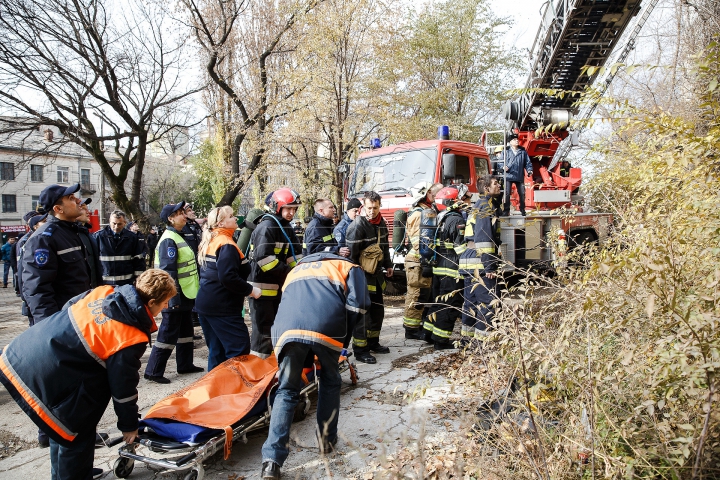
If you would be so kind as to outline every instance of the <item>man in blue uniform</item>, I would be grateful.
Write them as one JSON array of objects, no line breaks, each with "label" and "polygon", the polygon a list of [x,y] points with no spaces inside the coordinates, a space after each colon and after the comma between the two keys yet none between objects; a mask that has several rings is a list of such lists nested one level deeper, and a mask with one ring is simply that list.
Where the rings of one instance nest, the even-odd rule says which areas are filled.
[{"label": "man in blue uniform", "polygon": [[335,253],[344,257],[349,257],[349,248],[345,246],[340,247],[333,233],[334,223],[334,219],[336,212],[336,208],[332,201],[328,199],[319,199],[315,201],[314,208],[315,212],[304,234],[303,253],[305,255],[320,252],[326,252]]},{"label": "man in blue uniform", "polygon": [[100,261],[102,265],[102,280],[105,285],[121,285],[132,284],[135,278],[145,270],[144,249],[144,244],[135,233],[125,228],[127,221],[125,213],[120,210],[116,210],[111,213],[108,226],[95,234],[100,250]]}]

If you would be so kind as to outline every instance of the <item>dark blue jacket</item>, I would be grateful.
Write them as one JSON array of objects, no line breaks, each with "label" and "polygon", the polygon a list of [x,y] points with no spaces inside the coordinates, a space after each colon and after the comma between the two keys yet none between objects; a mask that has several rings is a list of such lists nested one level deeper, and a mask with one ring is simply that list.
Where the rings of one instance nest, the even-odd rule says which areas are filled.
[{"label": "dark blue jacket", "polygon": [[202,229],[198,223],[194,220],[188,219],[186,224],[181,231],[180,234],[185,240],[191,248],[195,252],[196,258],[198,251],[199,245],[202,239]]},{"label": "dark blue jacket", "polygon": [[[67,446],[72,443],[63,438],[40,415],[51,413],[59,429],[72,433],[94,431],[112,397],[118,419],[117,428],[126,433],[138,428],[137,388],[141,363],[151,331],[157,330],[155,324],[133,286],[120,286],[100,301],[83,306],[82,301],[90,292],[76,296],[59,311],[43,322],[44,328],[32,328],[19,335],[7,346],[0,358],[0,381],[8,390],[13,398],[38,426],[57,442]],[[96,322],[103,329],[112,329],[101,337],[85,338],[68,308],[77,303],[89,314],[97,316]],[[139,343],[126,342],[128,330],[123,324],[138,330],[136,337],[146,336],[147,340]],[[19,390],[24,390],[36,399],[35,405],[29,405]],[[111,354],[104,359],[97,356],[97,349]],[[114,287],[99,287],[106,290]],[[90,342],[96,346],[93,351]]]},{"label": "dark blue jacket", "polygon": [[78,234],[87,252],[87,257],[91,275],[91,288],[95,288],[104,284],[102,277],[102,266],[100,262],[100,253],[99,244],[94,235],[90,233],[89,228],[83,224],[79,224],[78,230]]},{"label": "dark blue jacket", "polygon": [[259,218],[257,226],[252,233],[250,241],[250,253],[248,257],[251,264],[251,273],[249,278],[252,284],[263,290],[263,297],[275,297],[279,295],[279,291],[290,271],[302,257],[302,248],[289,222],[277,215],[266,214]]},{"label": "dark blue jacket", "polygon": [[[520,182],[524,181],[524,171],[525,169],[530,176],[533,172],[532,163],[525,149],[521,147],[518,147],[517,151],[513,152],[512,148],[508,147],[503,153],[503,159],[504,165],[508,167],[508,170],[505,174],[507,181]],[[501,176],[504,172],[503,170],[500,172]]]},{"label": "dark blue jacket", "polygon": [[465,232],[465,239],[468,243],[467,248],[460,256],[459,266],[461,275],[474,275],[476,271],[480,274],[485,274],[494,272],[498,269],[499,257],[498,253],[501,242],[501,226],[498,218],[501,214],[500,205],[496,198],[488,196],[481,196],[475,205],[468,220]]},{"label": "dark blue jacket", "polygon": [[370,307],[370,299],[364,272],[360,267],[347,259],[330,253],[317,253],[304,258],[288,276],[283,289],[282,299],[271,331],[272,341],[278,361],[282,359],[282,348],[288,343],[297,342],[329,348],[340,353],[342,349],[348,345],[356,322],[362,321],[363,316]]},{"label": "dark blue jacket", "polygon": [[38,228],[25,244],[22,259],[22,288],[23,296],[36,323],[59,311],[69,299],[91,288],[91,280],[88,253],[79,236],[79,227],[77,223],[59,220],[53,216],[48,216],[47,222]]},{"label": "dark blue jacket", "polygon": [[0,246],[0,250],[2,253],[2,261],[9,263],[11,263],[11,257],[12,245],[8,242],[4,243],[1,248]]},{"label": "dark blue jacket", "polygon": [[336,241],[339,247],[346,247],[346,233],[349,226],[353,220],[349,217],[347,213],[344,213],[342,218],[335,227],[333,231]]},{"label": "dark blue jacket", "polygon": [[105,285],[123,285],[132,284],[136,278],[145,270],[144,249],[144,242],[140,242],[138,236],[130,230],[124,229],[116,236],[109,225],[95,234],[95,238],[99,244],[99,257],[102,268],[102,280]]},{"label": "dark blue jacket", "polygon": [[242,310],[245,297],[252,293],[253,287],[247,281],[250,271],[250,264],[246,258],[242,258],[230,235],[229,240],[233,244],[224,244],[215,250],[212,242],[205,255],[205,262],[203,266],[198,265],[200,281],[199,291],[195,303],[195,309],[199,314],[211,316],[239,316]]},{"label": "dark blue jacket", "polygon": [[337,253],[339,249],[338,243],[334,236],[333,231],[334,224],[332,219],[315,213],[312,218],[307,227],[304,234],[303,253],[305,255],[321,252],[326,252]]}]

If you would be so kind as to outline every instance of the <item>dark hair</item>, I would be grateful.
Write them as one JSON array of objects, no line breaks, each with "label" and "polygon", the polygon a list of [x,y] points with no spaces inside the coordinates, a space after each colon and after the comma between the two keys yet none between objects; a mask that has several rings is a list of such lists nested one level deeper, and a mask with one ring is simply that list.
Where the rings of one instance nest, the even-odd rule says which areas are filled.
[{"label": "dark hair", "polygon": [[488,190],[493,180],[497,179],[497,177],[493,175],[484,175],[478,179],[477,183],[478,189],[480,192],[484,192]]},{"label": "dark hair", "polygon": [[373,191],[366,191],[363,198],[365,200],[369,200],[374,203],[375,202],[380,202],[381,204],[381,197],[377,192]]}]

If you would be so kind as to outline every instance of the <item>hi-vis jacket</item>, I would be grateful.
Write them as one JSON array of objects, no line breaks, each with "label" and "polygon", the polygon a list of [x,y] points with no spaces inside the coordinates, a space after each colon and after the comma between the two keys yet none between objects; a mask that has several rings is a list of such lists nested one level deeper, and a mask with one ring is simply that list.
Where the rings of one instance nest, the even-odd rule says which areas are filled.
[{"label": "hi-vis jacket", "polygon": [[246,281],[250,273],[250,265],[232,238],[234,230],[230,229],[217,228],[212,231],[217,235],[211,240],[204,257],[204,265],[199,268],[200,276],[200,288],[196,299],[195,308],[198,313],[213,316],[238,316],[242,310],[245,297],[252,293],[252,286]]},{"label": "hi-vis jacket", "polygon": [[461,213],[454,210],[445,211],[440,214],[438,218],[439,226],[435,240],[436,264],[433,268],[433,275],[448,276],[456,278],[461,278],[458,272],[460,255],[466,250],[465,238],[464,234],[466,223]]},{"label": "hi-vis jacket", "polygon": [[65,446],[69,445],[80,432],[93,432],[99,422],[111,397],[118,420],[117,427],[124,432],[135,431],[138,426],[137,388],[142,356],[150,339],[150,334],[157,329],[155,322],[132,285],[118,286],[102,286],[74,297],[58,312],[42,323],[44,328],[30,328],[14,339],[5,349],[0,359],[0,381],[23,410],[50,438]]},{"label": "hi-vis jacket", "polygon": [[176,281],[177,295],[170,300],[169,308],[164,311],[191,310],[198,292],[199,284],[195,253],[178,232],[172,227],[168,227],[161,237],[156,250],[154,266],[168,272]]},{"label": "hi-vis jacket", "polygon": [[460,255],[459,267],[461,275],[470,275],[491,273],[497,270],[499,260],[498,250],[501,243],[501,227],[499,219],[500,213],[500,205],[495,198],[488,196],[482,196],[475,204],[466,225],[465,236],[467,243],[467,249]]},{"label": "hi-vis jacket", "polygon": [[302,257],[302,247],[289,222],[278,215],[267,214],[260,217],[259,222],[251,236],[249,257],[251,264],[251,273],[249,279],[252,285],[262,290],[262,298],[270,298],[278,296],[285,279],[290,271]]},{"label": "hi-vis jacket", "polygon": [[290,342],[297,342],[326,347],[339,352],[349,344],[355,325],[370,307],[370,299],[363,270],[346,258],[334,254],[322,252],[305,257],[287,277],[283,290],[282,299],[271,331],[273,348],[280,363],[283,347]]}]

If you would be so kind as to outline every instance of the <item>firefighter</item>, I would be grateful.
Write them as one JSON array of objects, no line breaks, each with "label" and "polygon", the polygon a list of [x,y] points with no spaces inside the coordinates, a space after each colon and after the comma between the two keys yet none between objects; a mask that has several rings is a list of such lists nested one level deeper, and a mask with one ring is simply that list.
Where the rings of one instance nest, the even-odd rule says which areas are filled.
[{"label": "firefighter", "polygon": [[185,201],[180,203],[166,205],[162,208],[160,217],[168,225],[159,242],[155,256],[155,266],[169,273],[176,282],[177,293],[170,301],[167,308],[162,309],[162,321],[145,370],[144,378],[157,383],[166,384],[171,383],[164,375],[167,363],[173,349],[177,348],[176,354],[177,372],[181,374],[203,372],[204,368],[193,365],[193,328],[191,314],[199,288],[199,280],[194,251],[180,234],[186,224]]},{"label": "firefighter", "polygon": [[249,257],[251,265],[250,283],[261,290],[261,297],[249,299],[252,326],[251,339],[251,353],[261,358],[266,358],[272,353],[271,330],[282,296],[281,288],[289,272],[303,256],[300,242],[296,236],[290,223],[301,203],[300,194],[289,188],[280,188],[265,199],[270,212],[255,219],[257,225],[251,236]]},{"label": "firefighter", "polygon": [[499,217],[502,212],[498,201],[501,193],[499,181],[493,175],[486,175],[478,180],[478,190],[484,193],[475,204],[465,230],[465,238],[467,242],[467,249],[460,255],[459,269],[464,281],[461,341],[461,346],[467,346],[473,338],[482,339],[492,325],[494,310],[491,303],[497,296],[496,287],[496,273],[499,265],[500,227]]},{"label": "firefighter", "polygon": [[198,260],[200,279],[200,285],[196,303],[196,308],[208,348],[208,372],[227,359],[242,355],[247,355],[250,351],[250,336],[242,314],[245,297],[259,298],[262,291],[246,282],[250,272],[250,265],[238,246],[231,238],[237,227],[237,219],[230,205],[213,209],[209,212],[199,249]]},{"label": "firefighter", "polygon": [[356,217],[362,206],[362,203],[357,198],[353,198],[348,201],[344,214],[341,219],[334,228],[333,232],[339,247],[346,247],[346,233],[349,226]]},{"label": "firefighter", "polygon": [[103,470],[93,468],[96,428],[111,398],[118,421],[117,425],[126,443],[132,443],[138,432],[138,371],[151,333],[157,329],[153,317],[160,312],[175,293],[175,284],[168,274],[160,270],[149,270],[139,277],[135,286],[102,286],[76,296],[59,311],[50,316],[42,328],[32,328],[15,338],[5,349],[0,358],[0,381],[22,409],[50,438],[51,479],[56,480],[72,480],[97,478]]},{"label": "firefighter", "polygon": [[389,254],[388,233],[387,225],[380,212],[381,198],[378,193],[372,191],[366,193],[363,199],[363,215],[358,215],[348,228],[346,239],[347,244],[350,249],[350,258],[354,263],[362,265],[361,258],[362,253],[372,247],[381,252],[381,257],[374,271],[365,271],[366,281],[371,303],[370,307],[360,322],[356,324],[353,336],[353,350],[358,361],[370,364],[376,363],[376,359],[370,352],[385,354],[390,352],[389,348],[380,344],[379,339],[384,317],[383,291],[386,285],[384,277],[391,278],[393,274],[392,261]]},{"label": "firefighter", "polygon": [[102,280],[105,285],[121,285],[132,284],[135,278],[145,270],[144,243],[140,241],[137,235],[130,230],[125,228],[127,223],[126,214],[120,210],[115,210],[110,215],[108,225],[94,235],[99,244],[100,252],[100,259],[102,266]]},{"label": "firefighter", "polygon": [[419,252],[420,228],[423,210],[430,209],[436,214],[437,210],[435,206],[435,194],[444,187],[441,183],[431,184],[427,182],[420,182],[410,190],[414,193],[412,208],[408,215],[406,234],[410,241],[412,248],[405,257],[405,267],[407,282],[407,290],[403,320],[403,325],[405,329],[405,338],[421,340],[425,338],[422,325],[426,315],[424,305],[430,301],[430,293],[432,282],[432,267],[422,260]]},{"label": "firefighter", "polygon": [[340,247],[333,233],[334,223],[334,218],[336,214],[336,208],[332,201],[328,199],[319,199],[315,201],[314,208],[315,212],[304,233],[303,250],[303,254],[306,255],[323,251],[337,254],[344,257],[348,257],[350,249],[345,246]]},{"label": "firefighter", "polygon": [[450,340],[455,322],[460,317],[463,303],[463,282],[458,270],[459,257],[466,249],[464,240],[465,220],[461,212],[468,206],[461,200],[462,194],[458,186],[450,186],[440,190],[436,197],[436,204],[439,211],[437,233],[435,239],[435,260],[433,269],[432,288],[432,296],[433,302],[429,310],[428,321],[423,324],[425,332],[433,342],[435,350],[441,350],[454,348]]},{"label": "firefighter", "polygon": [[272,331],[272,341],[279,366],[279,385],[272,411],[268,437],[262,448],[262,479],[280,479],[280,469],[288,455],[289,434],[302,383],[302,371],[307,359],[316,356],[320,364],[319,377],[321,387],[319,391],[317,409],[318,441],[322,453],[331,453],[337,441],[337,429],[340,410],[340,398],[341,380],[338,364],[341,353],[348,345],[356,324],[362,322],[362,316],[370,308],[370,297],[368,293],[365,275],[359,266],[345,258],[331,253],[321,252],[304,258],[288,276],[283,289],[283,296]]},{"label": "firefighter", "polygon": [[512,185],[515,185],[519,196],[519,206],[522,217],[526,215],[525,208],[525,183],[524,185],[525,172],[532,177],[533,171],[532,163],[525,149],[519,146],[518,135],[513,133],[509,137],[509,146],[503,151],[503,170],[505,178],[503,206],[503,216],[509,216],[510,212],[510,198]]}]

